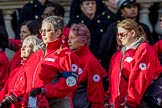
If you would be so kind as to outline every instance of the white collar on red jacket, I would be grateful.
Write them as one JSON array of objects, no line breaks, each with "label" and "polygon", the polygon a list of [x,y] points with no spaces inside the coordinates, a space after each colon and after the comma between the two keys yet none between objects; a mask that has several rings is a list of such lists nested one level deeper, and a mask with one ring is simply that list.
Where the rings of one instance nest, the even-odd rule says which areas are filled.
[{"label": "white collar on red jacket", "polygon": [[126,51],[130,49],[136,49],[139,45],[145,41],[144,38],[140,37],[142,38],[140,38],[136,41],[134,43],[133,42],[131,46],[125,47],[122,48],[122,52],[124,55],[125,51]]}]

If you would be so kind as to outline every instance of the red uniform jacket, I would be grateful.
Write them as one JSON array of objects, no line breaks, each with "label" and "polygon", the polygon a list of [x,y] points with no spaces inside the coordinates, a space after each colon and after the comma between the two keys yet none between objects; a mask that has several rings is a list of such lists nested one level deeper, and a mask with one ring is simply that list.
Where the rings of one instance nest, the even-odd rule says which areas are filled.
[{"label": "red uniform jacket", "polygon": [[22,62],[22,58],[20,57],[21,53],[21,50],[20,49],[17,51],[16,52],[12,58],[9,64],[9,68],[8,69],[9,73],[16,68],[20,67]]},{"label": "red uniform jacket", "polygon": [[0,51],[0,91],[2,89],[6,82],[8,78],[8,71],[7,73],[8,69],[9,61],[4,51]]},{"label": "red uniform jacket", "polygon": [[[25,83],[23,83],[25,80],[24,75],[25,71],[24,73],[25,68],[25,64],[21,65],[21,66],[17,68],[12,71],[11,72],[9,75],[9,77],[3,89],[2,90],[1,92],[0,90],[0,102],[7,96],[11,95],[12,94],[16,95],[17,96],[24,96],[22,95],[26,92],[24,91],[25,89]],[[21,104],[20,103],[18,104],[11,105],[11,108],[20,108]],[[18,86],[19,88],[16,87]]]},{"label": "red uniform jacket", "polygon": [[157,56],[151,46],[149,46],[149,44],[145,42],[141,39],[139,39],[134,45],[127,49],[124,48],[120,51],[115,53],[112,58],[111,61],[109,72],[109,82],[110,88],[109,86],[110,96],[110,104],[114,104],[114,108],[123,108],[125,104],[127,104],[133,107],[135,107],[140,104],[140,102],[145,91],[148,86],[151,82],[153,79],[155,75],[156,79],[160,74],[161,70],[161,67],[158,59]]},{"label": "red uniform jacket", "polygon": [[154,44],[153,47],[154,48],[157,55],[161,54],[162,52],[162,40],[160,40]]},{"label": "red uniform jacket", "polygon": [[[90,103],[92,108],[104,108],[104,90],[102,80],[102,78],[107,76],[106,73],[106,72],[102,67],[98,60],[97,60],[86,46],[83,46],[78,50],[74,53],[79,57],[80,62],[80,66],[81,68],[79,72],[78,86],[79,85],[85,84],[86,86],[86,91],[85,91],[87,95],[88,99],[88,100]],[[80,106],[79,103],[80,105],[82,101],[80,97],[84,97],[78,95],[82,93],[80,92],[78,92],[78,94],[76,96],[74,95],[75,98],[74,97],[73,102],[79,102],[77,103],[73,103],[76,104],[76,107]],[[74,99],[76,99],[78,101],[75,101]],[[85,105],[81,106],[82,107]],[[80,89],[79,87],[78,89]],[[82,92],[84,92],[83,90]],[[83,104],[85,104],[84,102]],[[84,70],[81,70],[82,69]]]},{"label": "red uniform jacket", "polygon": [[77,67],[78,69],[77,63],[78,65],[78,60],[77,56],[73,53],[72,54],[71,50],[66,47],[62,48],[62,40],[61,38],[57,40],[48,44],[48,46],[46,50],[46,54],[44,56],[44,51],[40,50],[33,54],[29,59],[27,63],[26,73],[27,83],[26,93],[31,92],[29,91],[33,88],[37,88],[41,87],[45,88],[45,95],[50,98],[62,98],[69,95],[76,87],[76,85],[72,86],[69,86],[66,81],[67,81],[66,78],[60,78],[58,82],[55,84],[51,84],[52,80],[59,74],[57,73],[61,73],[65,71],[72,71],[73,66],[75,65],[75,72],[79,71],[78,70]]}]

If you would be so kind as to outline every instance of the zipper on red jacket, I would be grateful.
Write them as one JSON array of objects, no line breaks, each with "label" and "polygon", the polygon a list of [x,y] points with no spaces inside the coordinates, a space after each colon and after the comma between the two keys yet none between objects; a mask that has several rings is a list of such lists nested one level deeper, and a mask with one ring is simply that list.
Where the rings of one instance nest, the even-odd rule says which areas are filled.
[{"label": "zipper on red jacket", "polygon": [[32,79],[32,83],[31,88],[33,88],[34,84],[35,77],[36,73],[37,70],[39,65],[40,65],[41,60],[42,62],[42,57],[39,63],[38,63],[34,71],[33,78]]},{"label": "zipper on red jacket", "polygon": [[122,69],[121,68],[122,64],[122,60],[123,56],[120,60],[120,70],[119,77],[118,90],[118,97],[120,94],[120,87],[121,77],[121,73]]},{"label": "zipper on red jacket", "polygon": [[37,65],[34,71],[33,77],[32,80],[31,88],[33,88],[35,80],[34,82],[35,78],[35,76],[38,68],[40,64],[43,59],[47,54],[47,51],[41,50],[43,51],[43,55],[40,60],[40,61]]}]

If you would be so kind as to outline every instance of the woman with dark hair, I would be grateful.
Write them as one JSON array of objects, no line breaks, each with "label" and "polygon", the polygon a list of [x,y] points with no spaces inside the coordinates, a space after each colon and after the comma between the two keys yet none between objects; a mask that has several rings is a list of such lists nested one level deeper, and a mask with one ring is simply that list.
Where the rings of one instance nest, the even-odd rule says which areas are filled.
[{"label": "woman with dark hair", "polygon": [[27,20],[29,21],[24,21],[23,23],[19,25],[19,29],[18,27],[20,34],[19,32],[20,38],[20,40],[9,39],[9,44],[8,48],[11,50],[16,51],[20,49],[21,47],[21,45],[24,39],[30,35],[38,35],[39,34],[40,24],[37,20]]},{"label": "woman with dark hair", "polygon": [[5,48],[7,47],[8,43],[8,35],[4,27],[0,26],[0,91],[2,89],[7,79],[8,74],[7,76],[7,70],[9,63],[9,61],[5,53]]}]

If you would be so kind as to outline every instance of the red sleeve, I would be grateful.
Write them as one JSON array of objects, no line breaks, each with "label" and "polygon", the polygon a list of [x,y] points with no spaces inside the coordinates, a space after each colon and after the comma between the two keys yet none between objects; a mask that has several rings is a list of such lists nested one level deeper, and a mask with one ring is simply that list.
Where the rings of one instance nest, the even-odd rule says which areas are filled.
[{"label": "red sleeve", "polygon": [[0,92],[0,102],[3,100],[8,92],[8,88],[7,90],[8,86],[7,87],[8,83],[9,82],[6,82],[3,88]]},{"label": "red sleeve", "polygon": [[112,70],[112,69],[116,63],[114,63],[118,60],[120,60],[121,52],[119,51],[115,53],[112,57],[109,65],[108,74],[108,80],[109,84],[108,91],[106,92],[108,100],[109,105],[112,105],[113,103],[111,95],[112,90],[110,89],[112,89],[112,85],[111,80],[112,76],[111,78],[112,75],[111,75],[113,71]]},{"label": "red sleeve", "polygon": [[147,45],[140,45],[136,52],[135,57],[135,62],[133,66],[132,71],[131,70],[128,84],[128,95],[126,99],[126,103],[131,106],[134,106],[139,105],[143,95],[146,89],[151,82],[153,80],[156,68],[159,68],[157,67],[161,65],[160,64],[158,65],[156,61],[157,57],[152,48]]},{"label": "red sleeve", "polygon": [[154,44],[153,47],[157,55],[160,55],[158,54],[162,53],[162,40],[160,40]]},{"label": "red sleeve", "polygon": [[21,40],[19,40],[9,39],[9,49],[16,51],[20,49],[21,48],[21,44],[22,44]]},{"label": "red sleeve", "polygon": [[9,61],[7,57],[3,51],[1,52],[0,53],[0,89],[4,86],[8,78],[8,69]]},{"label": "red sleeve", "polygon": [[22,58],[20,57],[21,53],[21,50],[18,50],[14,55],[9,64],[9,70],[8,68],[9,72],[10,72],[16,68],[20,66],[21,66],[21,62]]},{"label": "red sleeve", "polygon": [[[47,84],[45,87],[45,93],[47,97],[54,98],[54,97],[57,98],[62,98],[69,95],[69,93],[73,92],[74,90],[74,88],[75,90],[77,86],[76,84],[72,86],[69,86],[66,82],[67,79],[62,77],[63,78],[60,78],[58,82],[55,84]],[[78,70],[78,58],[74,55],[70,53],[68,53],[67,51],[66,56],[60,58],[59,62],[60,68],[60,73],[65,71],[72,72],[70,71],[77,72]],[[71,68],[73,67],[71,66],[73,66],[75,65],[76,70]]]},{"label": "red sleeve", "polygon": [[104,108],[104,90],[102,80],[102,76],[105,71],[106,74],[106,72],[101,66],[97,59],[92,58],[89,62],[87,60],[88,64],[85,67],[83,71],[85,71],[85,72],[87,75],[88,84],[87,85],[87,92],[89,101],[92,105],[92,108]]}]

